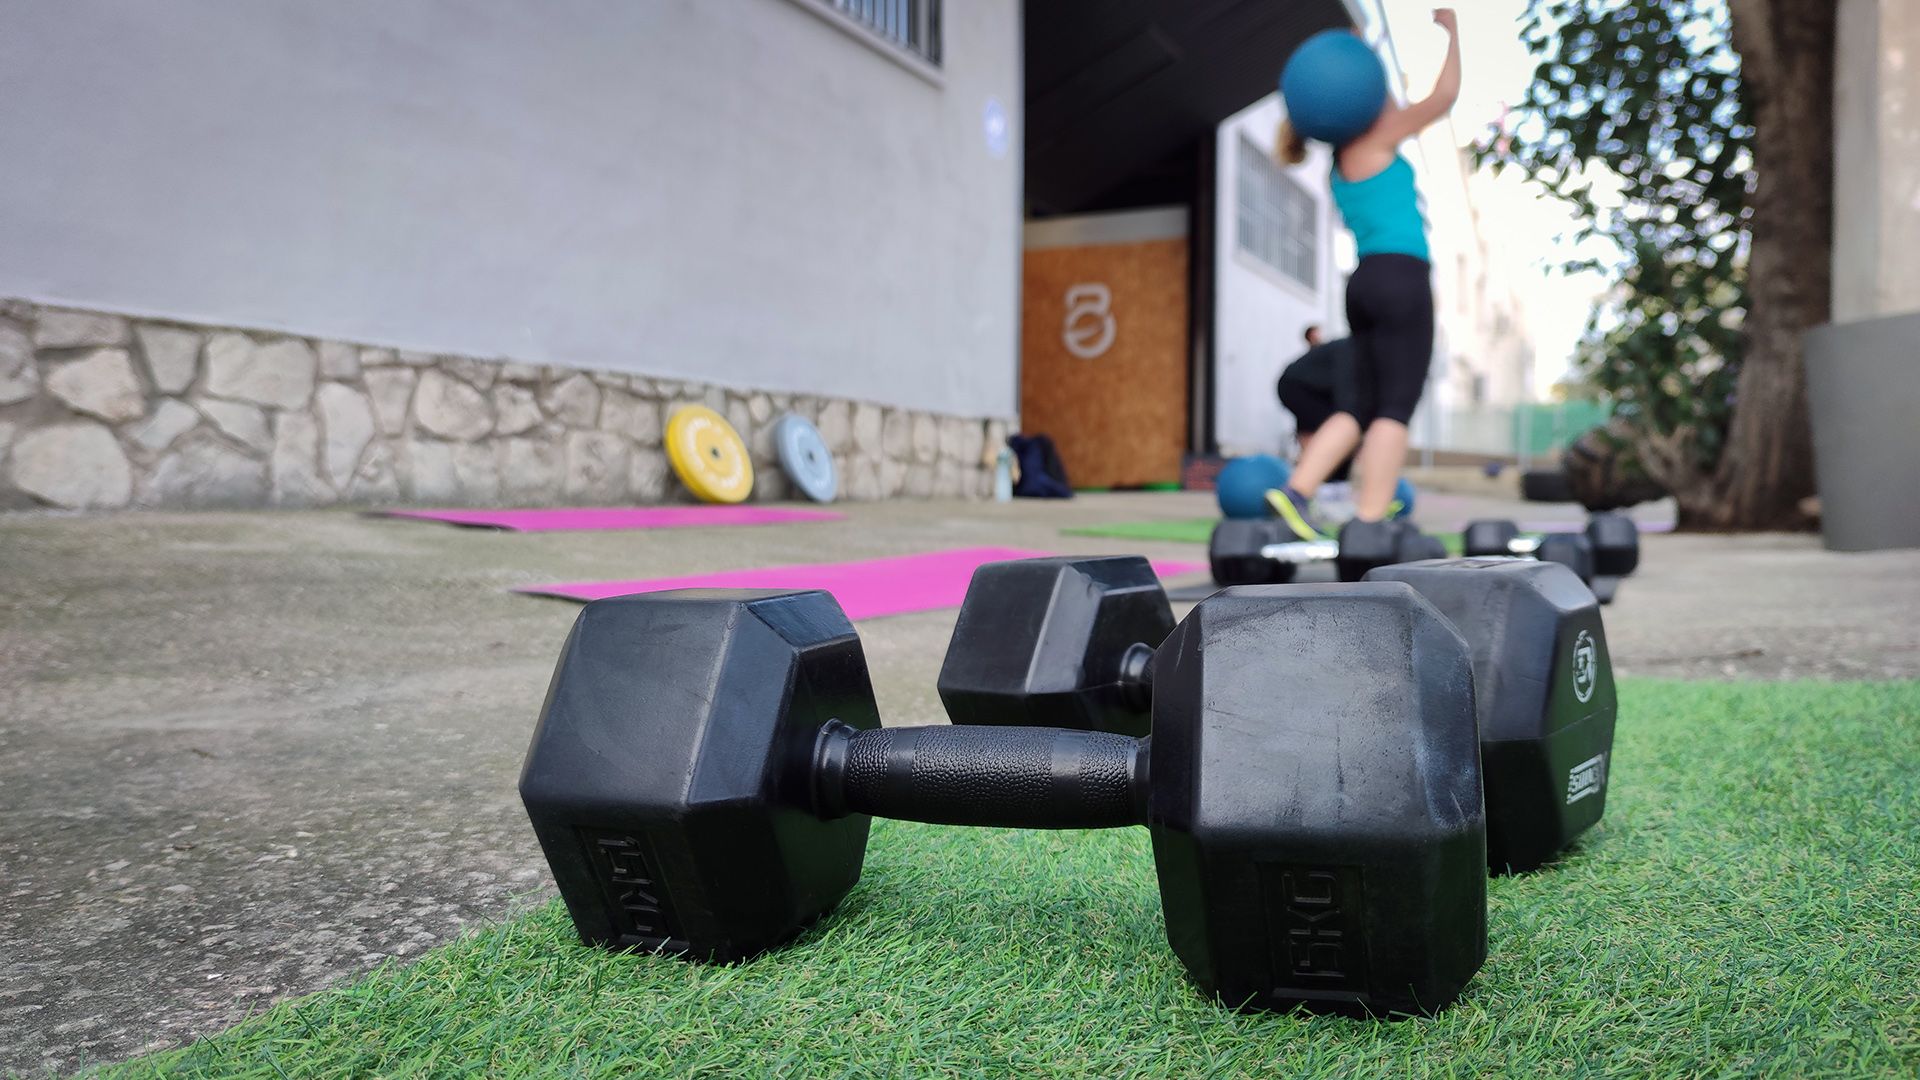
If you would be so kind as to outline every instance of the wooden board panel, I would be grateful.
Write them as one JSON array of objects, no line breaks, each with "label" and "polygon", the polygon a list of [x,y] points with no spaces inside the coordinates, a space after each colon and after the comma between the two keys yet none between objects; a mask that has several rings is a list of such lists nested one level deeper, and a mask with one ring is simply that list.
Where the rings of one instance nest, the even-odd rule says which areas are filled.
[{"label": "wooden board panel", "polygon": [[1181,238],[1128,243],[1027,250],[1025,254],[1020,419],[1024,432],[1049,434],[1055,442],[1077,487],[1114,487],[1178,481],[1187,434],[1188,243]]}]

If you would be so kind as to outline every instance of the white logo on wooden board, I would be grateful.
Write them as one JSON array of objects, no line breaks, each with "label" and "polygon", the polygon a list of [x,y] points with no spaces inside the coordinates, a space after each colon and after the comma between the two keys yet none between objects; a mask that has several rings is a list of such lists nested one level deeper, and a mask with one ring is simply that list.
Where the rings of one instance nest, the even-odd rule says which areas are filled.
[{"label": "white logo on wooden board", "polygon": [[1063,341],[1069,352],[1082,359],[1095,359],[1107,352],[1114,342],[1117,331],[1116,321],[1111,312],[1112,296],[1108,286],[1096,282],[1073,285],[1066,292],[1066,311]]}]

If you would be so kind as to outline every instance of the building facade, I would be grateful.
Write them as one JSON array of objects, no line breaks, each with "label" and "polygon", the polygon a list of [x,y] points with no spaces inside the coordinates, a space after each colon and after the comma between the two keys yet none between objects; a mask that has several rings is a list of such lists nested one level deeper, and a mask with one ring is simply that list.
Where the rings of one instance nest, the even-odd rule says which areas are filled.
[{"label": "building facade", "polygon": [[0,505],[150,506],[665,499],[675,495],[659,446],[662,415],[680,401],[705,401],[729,415],[757,451],[760,499],[789,495],[772,464],[771,422],[792,409],[822,426],[853,498],[979,494],[988,478],[981,451],[1015,415],[1021,168],[1021,9],[1017,0],[671,0],[613,7],[574,0],[522,7],[189,0],[157,6],[78,0],[14,10],[0,42],[0,144],[10,148],[0,199]]},{"label": "building facade", "polygon": [[1345,334],[1344,279],[1352,264],[1350,240],[1343,266],[1339,251],[1343,236],[1326,181],[1332,156],[1324,146],[1312,143],[1306,163],[1289,169],[1273,159],[1274,138],[1285,112],[1277,95],[1269,95],[1221,124],[1216,139],[1216,175],[1214,352],[1217,389],[1214,404],[1215,439],[1221,452],[1230,455],[1276,451],[1294,440],[1294,418],[1280,407],[1275,387],[1282,370],[1305,350],[1304,335],[1309,326],[1320,326],[1328,341]]},{"label": "building facade", "polygon": [[[1110,3],[1105,0],[665,0],[616,8],[573,0],[517,9],[195,0],[146,7],[77,0],[16,11],[0,41],[0,144],[18,150],[0,179],[0,507],[100,507],[647,502],[684,498],[661,449],[664,420],[681,403],[706,403],[730,417],[754,449],[757,500],[791,496],[774,463],[773,423],[792,411],[819,424],[852,499],[984,495],[1002,436],[1019,425],[1057,433],[1086,481],[1138,486],[1175,480],[1183,452],[1278,447],[1289,434],[1271,387],[1308,320],[1339,328],[1344,243],[1325,199],[1325,161],[1278,171],[1262,155],[1278,113],[1270,94],[1279,62],[1311,32],[1367,21],[1353,0]],[[1075,221],[1118,215],[1153,231],[1074,249]]]}]

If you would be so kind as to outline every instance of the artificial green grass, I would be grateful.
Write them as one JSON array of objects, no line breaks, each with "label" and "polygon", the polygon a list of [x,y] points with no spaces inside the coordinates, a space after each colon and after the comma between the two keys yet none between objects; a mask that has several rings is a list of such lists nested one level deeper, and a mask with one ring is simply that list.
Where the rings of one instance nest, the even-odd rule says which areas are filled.
[{"label": "artificial green grass", "polygon": [[[1219,519],[1215,517],[1184,520],[1166,520],[1116,523],[1062,529],[1063,533],[1069,535],[1144,541],[1207,544]],[[1449,551],[1458,554],[1462,546],[1461,533],[1433,533],[1446,544]]]},{"label": "artificial green grass", "polygon": [[1626,681],[1606,819],[1567,859],[1537,874],[1491,882],[1490,958],[1462,1000],[1437,1018],[1396,1022],[1229,1012],[1193,994],[1165,943],[1146,833],[1028,833],[875,822],[864,879],[837,911],[792,946],[738,967],[714,967],[581,948],[558,904],[272,1011],[189,1047],[109,1069],[109,1076],[770,1075],[886,1077],[915,1075],[1242,1076],[1876,1074],[1914,1076],[1920,1058],[1920,684],[1717,684]]}]

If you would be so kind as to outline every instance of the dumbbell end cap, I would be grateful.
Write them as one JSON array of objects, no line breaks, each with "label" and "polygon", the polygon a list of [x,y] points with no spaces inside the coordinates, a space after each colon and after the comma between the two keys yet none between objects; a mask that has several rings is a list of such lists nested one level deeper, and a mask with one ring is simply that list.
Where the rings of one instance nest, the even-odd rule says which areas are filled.
[{"label": "dumbbell end cap", "polygon": [[1398,581],[1413,586],[1461,629],[1473,652],[1487,808],[1489,867],[1498,873],[1525,870],[1548,863],[1602,818],[1618,704],[1603,625],[1594,594],[1566,567],[1557,563],[1486,557],[1390,567],[1373,572],[1369,580]]},{"label": "dumbbell end cap", "polygon": [[1148,560],[1141,556],[1049,557],[992,563],[979,567],[970,582],[936,685],[950,720],[962,725],[1051,726],[1139,735],[1148,731],[1147,699],[1128,683],[1120,665],[1127,648],[1135,643],[1158,644],[1174,627],[1172,611],[1164,589]]},{"label": "dumbbell end cap", "polygon": [[1457,995],[1486,957],[1486,842],[1470,661],[1461,635],[1426,601],[1401,582],[1231,587],[1200,603],[1155,654],[1150,821],[1169,940],[1201,989],[1234,1006],[1390,1015],[1442,1009]]},{"label": "dumbbell end cap", "polygon": [[721,962],[740,960],[786,941],[834,906],[858,879],[869,823],[861,814],[824,821],[814,813],[814,794],[805,787],[821,726],[831,717],[861,729],[879,725],[865,662],[852,626],[829,593],[688,589],[597,601],[583,608],[564,646],[521,775],[519,792],[581,940],[600,947],[656,951]]}]

